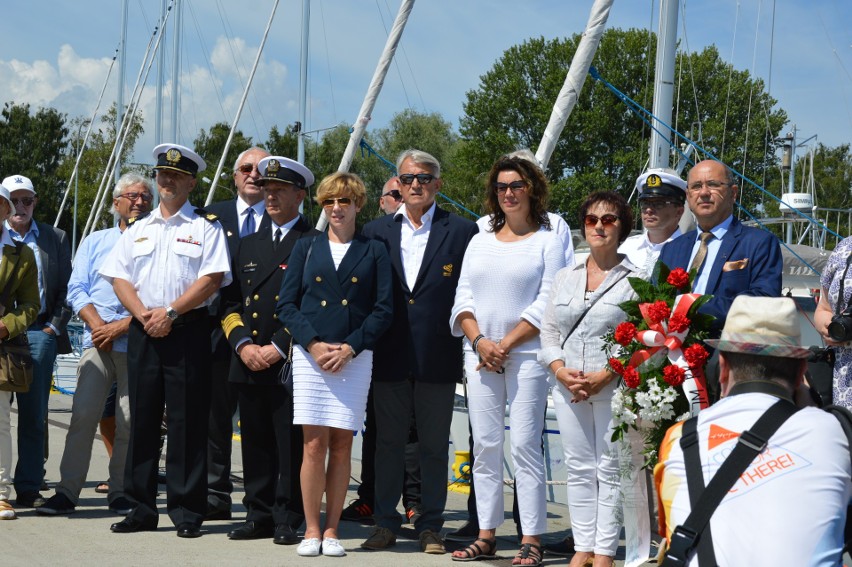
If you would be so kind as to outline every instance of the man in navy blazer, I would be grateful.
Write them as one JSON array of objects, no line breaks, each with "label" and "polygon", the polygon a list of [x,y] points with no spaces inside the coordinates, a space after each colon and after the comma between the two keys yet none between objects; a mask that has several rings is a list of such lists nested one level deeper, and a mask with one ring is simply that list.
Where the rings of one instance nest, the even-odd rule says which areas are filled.
[{"label": "man in navy blazer", "polygon": [[[721,162],[706,159],[693,166],[688,175],[687,198],[698,225],[698,230],[691,231],[666,244],[662,250],[660,260],[672,269],[679,267],[688,269],[699,251],[701,234],[709,231],[706,256],[697,273],[693,288],[696,293],[712,294],[713,298],[701,308],[701,312],[716,317],[711,329],[712,338],[718,338],[733,300],[740,295],[778,297],[781,293],[782,256],[777,238],[767,231],[742,225],[733,215],[738,190],[738,186],[729,168]],[[716,399],[717,389],[713,374],[708,367],[708,378],[711,400]]]},{"label": "man in navy blazer", "polygon": [[[213,362],[211,373],[211,398],[208,437],[208,508],[205,520],[227,520],[231,518],[231,511],[233,484],[230,479],[233,429],[233,416],[237,407],[237,394],[229,382],[229,371],[233,351],[225,337],[220,323],[224,313],[224,306],[220,297],[210,306]],[[204,209],[217,216],[226,234],[232,266],[232,274],[237,275],[234,264],[241,238],[254,233],[260,226],[264,211],[264,195],[257,166],[260,160],[270,155],[267,151],[254,146],[241,153],[234,162],[233,178],[237,193],[236,199],[214,203]],[[232,285],[238,287],[237,276]]]},{"label": "man in navy blazer", "polygon": [[373,375],[373,393],[377,438],[376,462],[375,531],[361,546],[367,549],[384,549],[395,544],[395,532],[402,524],[396,509],[402,493],[405,447],[412,415],[416,420],[421,471],[421,514],[414,524],[423,552],[444,553],[440,535],[445,504],[448,457],[447,449],[456,383],[461,380],[463,368],[461,340],[450,334],[449,319],[465,249],[477,230],[475,223],[436,207],[435,197],[441,187],[440,164],[430,153],[409,149],[399,156],[397,163],[404,204],[397,212],[368,223],[363,230],[364,235],[382,242],[388,250],[393,272],[394,311],[392,326],[379,342],[374,352]]}]

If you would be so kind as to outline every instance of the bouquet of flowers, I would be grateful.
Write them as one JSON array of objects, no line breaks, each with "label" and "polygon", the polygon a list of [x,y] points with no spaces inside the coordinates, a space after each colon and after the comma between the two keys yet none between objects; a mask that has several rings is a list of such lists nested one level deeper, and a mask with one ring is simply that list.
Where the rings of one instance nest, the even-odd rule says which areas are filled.
[{"label": "bouquet of flowers", "polygon": [[706,389],[704,385],[704,368],[709,355],[701,341],[708,337],[713,317],[697,312],[712,296],[689,293],[696,273],[687,273],[682,267],[671,270],[660,261],[654,268],[656,285],[639,278],[628,278],[639,299],[620,303],[627,319],[604,336],[609,368],[620,376],[621,384],[613,396],[612,405],[614,426],[613,441],[623,439],[629,428],[640,431],[644,441],[645,467],[656,464],[658,448],[668,428],[676,422],[685,419],[707,405]]}]

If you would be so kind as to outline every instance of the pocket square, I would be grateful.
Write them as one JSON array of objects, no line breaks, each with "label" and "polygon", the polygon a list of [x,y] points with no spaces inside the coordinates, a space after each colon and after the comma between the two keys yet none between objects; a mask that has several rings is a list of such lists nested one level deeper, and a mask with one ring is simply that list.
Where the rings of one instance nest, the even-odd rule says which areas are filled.
[{"label": "pocket square", "polygon": [[735,261],[727,262],[723,265],[722,271],[725,272],[740,270],[744,269],[748,266],[749,260],[748,258],[743,258],[745,259]]}]

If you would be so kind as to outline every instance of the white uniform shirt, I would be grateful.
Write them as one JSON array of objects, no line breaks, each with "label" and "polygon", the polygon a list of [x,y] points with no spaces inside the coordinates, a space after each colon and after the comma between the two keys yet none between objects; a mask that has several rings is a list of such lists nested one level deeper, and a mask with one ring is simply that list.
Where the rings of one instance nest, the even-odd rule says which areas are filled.
[{"label": "white uniform shirt", "polygon": [[421,218],[421,226],[417,229],[409,219],[404,203],[398,210],[396,214],[402,216],[400,251],[403,268],[409,290],[413,288],[421,267],[429,237],[436,208],[435,202]]},{"label": "white uniform shirt", "polygon": [[663,242],[656,244],[649,241],[646,231],[642,234],[632,236],[626,239],[619,247],[618,252],[626,255],[634,265],[646,272],[650,275],[664,245],[678,237],[682,234],[678,227],[671,236]]},{"label": "white uniform shirt", "polygon": [[[211,222],[195,213],[192,205],[187,201],[176,214],[165,220],[158,207],[146,217],[131,224],[120,237],[116,246],[106,259],[99,273],[111,282],[116,278],[124,279],[132,283],[143,305],[149,309],[169,306],[181,296],[201,276],[217,273],[224,273],[221,287],[227,286],[232,280],[227,242],[223,229],[218,222]],[[215,293],[198,307],[208,306],[215,299]]]}]

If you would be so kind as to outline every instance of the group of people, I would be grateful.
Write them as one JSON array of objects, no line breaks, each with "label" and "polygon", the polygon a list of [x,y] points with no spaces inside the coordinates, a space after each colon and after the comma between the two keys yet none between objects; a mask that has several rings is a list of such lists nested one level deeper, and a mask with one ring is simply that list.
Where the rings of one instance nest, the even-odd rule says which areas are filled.
[{"label": "group of people", "polygon": [[[26,333],[36,365],[30,392],[16,395],[19,411],[18,463],[15,473],[16,504],[49,516],[73,513],[86,478],[93,438],[111,387],[117,385],[115,446],[110,460],[109,507],[126,518],[110,526],[116,534],[154,530],[159,520],[156,499],[163,419],[167,425],[166,508],[179,537],[199,538],[203,521],[231,520],[230,442],[234,412],[240,408],[246,519],[227,536],[236,540],[272,538],[275,544],[296,545],[299,556],[344,556],[338,521],[372,515],[376,526],[361,548],[380,551],[394,545],[402,520],[397,510],[412,471],[419,475],[417,503],[404,506],[424,553],[446,553],[441,533],[447,494],[448,441],[456,384],[466,380],[473,455],[472,515],[462,531],[474,542],[452,554],[453,561],[496,558],[496,532],[504,518],[502,462],[505,412],[508,405],[520,549],[511,564],[540,565],[545,551],[540,537],[547,532],[543,432],[548,395],[551,389],[565,455],[572,536],[570,566],[612,566],[620,537],[621,464],[612,440],[611,398],[619,383],[603,352],[603,336],[625,317],[618,304],[635,296],[628,277],[651,278],[655,261],[696,271],[695,292],[714,296],[701,310],[715,317],[712,335],[719,381],[708,371],[710,397],[785,396],[800,383],[803,364],[784,364],[783,357],[801,359],[802,350],[774,348],[781,335],[765,315],[787,316],[790,300],[781,299],[781,248],[770,233],[742,225],[733,214],[739,188],[729,168],[716,161],[698,162],[684,181],[671,170],[649,170],[636,181],[644,234],[630,237],[634,214],[624,197],[613,191],[591,191],[579,209],[580,232],[590,248],[587,260],[575,263],[570,232],[564,220],[548,211],[549,188],[544,173],[528,150],[499,157],[486,177],[484,200],[487,213],[477,224],[440,208],[434,200],[442,185],[440,162],[423,150],[406,150],[397,159],[398,174],[383,188],[379,205],[386,214],[358,229],[355,218],[368,201],[365,184],[354,174],[335,173],[319,181],[315,194],[329,227],[324,233],[311,228],[298,211],[315,176],[300,162],[255,147],[241,153],[233,167],[236,198],[201,210],[188,202],[204,160],[188,147],[165,143],[153,149],[159,205],[152,209],[155,186],[144,177],[128,173],[119,180],[112,196],[117,225],[85,238],[72,267],[65,233],[31,219],[37,193],[24,176],[6,178],[0,191],[2,242],[0,340]],[[53,357],[68,350],[66,325],[72,310],[85,322],[84,348],[56,494],[42,498],[45,422]],[[662,446],[656,477],[662,535],[670,538],[694,502],[692,488],[684,497],[678,435],[671,432]],[[852,293],[842,286],[850,263],[844,258],[826,275],[817,326],[824,335]],[[9,409],[12,396],[0,391],[0,518],[11,518]],[[361,430],[366,420],[363,480],[370,503],[344,509],[350,474],[353,432]],[[699,439],[722,421],[732,440],[750,424],[746,419],[729,420],[723,408],[766,408],[766,399],[743,405],[725,400],[698,416]],[[833,495],[849,497],[848,448],[832,429],[835,480],[848,473]],[[681,235],[678,224],[687,202],[699,228]],[[735,384],[752,381],[781,383],[781,388],[757,390]],[[836,541],[823,536],[818,551],[827,557]],[[842,372],[838,398],[843,399],[850,379]],[[812,418],[814,428],[835,426],[829,420]],[[714,529],[717,543],[736,536]],[[836,452],[847,449],[844,471]],[[852,248],[847,238],[835,254]]]}]

